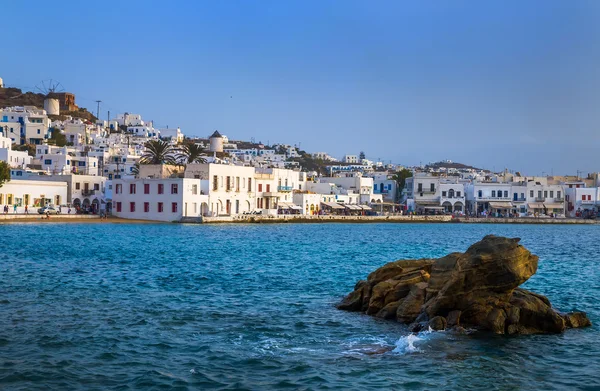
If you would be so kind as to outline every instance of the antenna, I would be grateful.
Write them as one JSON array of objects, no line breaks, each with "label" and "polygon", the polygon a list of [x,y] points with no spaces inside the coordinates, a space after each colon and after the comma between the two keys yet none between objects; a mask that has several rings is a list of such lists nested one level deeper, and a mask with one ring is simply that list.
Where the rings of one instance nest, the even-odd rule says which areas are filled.
[{"label": "antenna", "polygon": [[99,114],[100,108],[100,103],[103,101],[99,100],[94,101],[97,103],[97,114],[96,116],[98,120],[100,118]]}]

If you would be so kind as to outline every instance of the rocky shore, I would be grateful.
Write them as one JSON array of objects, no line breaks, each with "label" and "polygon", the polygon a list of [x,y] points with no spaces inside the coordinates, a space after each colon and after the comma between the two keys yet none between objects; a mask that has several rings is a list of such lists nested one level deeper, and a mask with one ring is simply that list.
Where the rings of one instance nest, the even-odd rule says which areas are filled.
[{"label": "rocky shore", "polygon": [[592,325],[584,312],[561,313],[554,309],[547,298],[518,287],[537,272],[538,257],[519,244],[520,238],[512,239],[490,235],[473,245],[464,253],[453,253],[438,259],[401,260],[389,263],[371,273],[366,280],[359,281],[352,292],[346,296],[337,307],[342,310],[362,312],[370,315],[409,324],[412,331],[418,331],[430,327],[435,330],[454,329],[460,331],[467,327],[502,334],[521,334],[560,333],[569,328],[586,327]]}]

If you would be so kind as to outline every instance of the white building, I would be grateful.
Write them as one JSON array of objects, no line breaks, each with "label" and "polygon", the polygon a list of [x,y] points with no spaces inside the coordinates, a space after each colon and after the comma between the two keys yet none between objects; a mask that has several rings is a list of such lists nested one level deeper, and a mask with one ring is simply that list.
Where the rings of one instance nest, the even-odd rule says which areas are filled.
[{"label": "white building", "polygon": [[360,162],[359,157],[356,155],[345,155],[343,158],[343,162],[346,163],[355,164],[359,164]]},{"label": "white building", "polygon": [[174,144],[182,143],[184,139],[184,135],[181,131],[179,127],[175,128],[163,128],[159,130],[160,136],[160,138],[165,139],[167,138]]},{"label": "white building", "polygon": [[34,180],[58,182],[65,182],[67,185],[67,197],[63,199],[63,203],[72,206],[77,209],[87,210],[96,214],[105,208],[106,204],[104,195],[106,178],[101,176],[79,175],[68,174],[66,175],[57,175],[37,176]]},{"label": "white building", "polygon": [[113,188],[112,214],[118,217],[129,219],[136,219],[158,221],[180,221],[190,218],[201,218],[203,208],[207,208],[209,196],[201,194],[201,180],[193,178],[132,178],[130,179],[114,179],[112,184]]},{"label": "white building", "polygon": [[36,158],[43,170],[50,174],[69,174],[74,173],[86,175],[99,175],[99,170],[98,159],[95,157],[87,156],[87,152],[71,147],[57,147],[44,144],[36,147]]},{"label": "white building", "polygon": [[60,182],[36,180],[14,180],[4,183],[0,190],[0,205],[8,205],[11,213],[14,211],[14,206],[17,205],[17,213],[23,213],[25,210],[25,205],[27,205],[30,213],[38,213],[33,209],[52,204],[57,206],[63,204],[67,198],[67,186],[66,182]]},{"label": "white building", "polygon": [[8,107],[0,110],[0,127],[2,127],[4,135],[12,140],[12,143],[21,145],[26,143],[33,144],[41,144],[43,140],[47,139],[49,135],[50,120],[47,116],[45,111],[34,106],[24,106],[22,107]]},{"label": "white building", "polygon": [[15,168],[24,168],[30,164],[32,159],[27,152],[23,151],[16,151],[12,150],[12,138],[4,137],[0,132],[0,161],[4,161],[8,163],[10,167]]}]

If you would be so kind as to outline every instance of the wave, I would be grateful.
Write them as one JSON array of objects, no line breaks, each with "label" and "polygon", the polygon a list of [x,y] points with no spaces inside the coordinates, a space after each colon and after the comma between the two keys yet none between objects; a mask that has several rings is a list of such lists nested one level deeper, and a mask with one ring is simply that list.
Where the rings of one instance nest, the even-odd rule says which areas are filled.
[{"label": "wave", "polygon": [[430,326],[427,330],[423,331],[416,334],[412,333],[406,336],[401,337],[396,341],[395,346],[396,346],[392,351],[393,353],[400,354],[423,353],[423,350],[418,347],[422,342],[428,340],[433,332]]}]

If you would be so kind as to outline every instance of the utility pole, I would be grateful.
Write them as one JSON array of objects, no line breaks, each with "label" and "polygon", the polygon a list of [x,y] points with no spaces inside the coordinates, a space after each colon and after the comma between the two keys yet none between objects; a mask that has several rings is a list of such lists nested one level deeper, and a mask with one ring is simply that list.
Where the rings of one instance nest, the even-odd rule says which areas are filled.
[{"label": "utility pole", "polygon": [[99,100],[96,100],[97,106],[97,119],[100,119],[99,114],[100,103],[103,101]]}]

